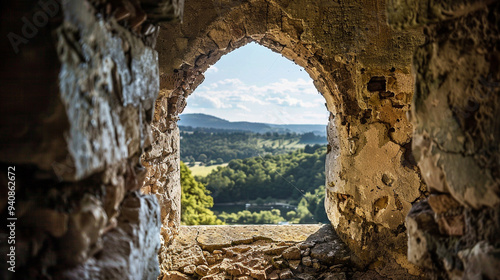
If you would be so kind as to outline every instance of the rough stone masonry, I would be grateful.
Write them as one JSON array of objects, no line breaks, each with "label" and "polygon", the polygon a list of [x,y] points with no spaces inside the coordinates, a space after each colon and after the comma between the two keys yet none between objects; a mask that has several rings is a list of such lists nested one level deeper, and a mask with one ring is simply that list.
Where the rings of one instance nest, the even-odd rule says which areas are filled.
[{"label": "rough stone masonry", "polygon": [[499,273],[499,149],[500,125],[496,116],[499,108],[499,3],[493,0],[426,1],[374,0],[333,1],[273,0],[194,1],[170,0],[101,0],[59,1],[56,9],[50,0],[1,1],[0,6],[0,54],[0,86],[2,94],[0,126],[0,213],[4,222],[7,218],[9,167],[15,166],[16,272],[7,271],[7,225],[0,227],[0,273],[3,279],[156,279],[180,228],[179,134],[176,122],[191,94],[204,79],[203,72],[225,54],[252,41],[274,50],[306,69],[323,97],[329,112],[326,211],[337,234],[351,252],[350,264],[370,269],[385,278],[426,277],[438,279],[495,279]]}]

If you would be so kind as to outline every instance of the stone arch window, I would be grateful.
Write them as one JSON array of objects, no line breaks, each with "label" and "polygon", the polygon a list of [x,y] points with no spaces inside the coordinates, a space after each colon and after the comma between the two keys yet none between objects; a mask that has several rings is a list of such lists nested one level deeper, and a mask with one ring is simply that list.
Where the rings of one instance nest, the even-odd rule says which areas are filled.
[{"label": "stone arch window", "polygon": [[[265,206],[257,206],[253,201],[257,199],[262,200],[272,196],[273,201],[265,201],[270,202],[297,200],[296,205],[308,192],[313,193],[315,189],[324,186],[324,179],[314,180],[314,184],[306,184],[324,171],[326,125],[329,113],[326,109],[324,100],[315,87],[311,78],[302,68],[278,54],[256,43],[249,43],[222,57],[222,58],[205,72],[205,80],[187,99],[188,105],[180,117],[179,126],[191,125],[192,120],[187,124],[185,119],[196,117],[185,113],[207,114],[227,120],[240,122],[245,121],[280,125],[299,124],[316,124],[309,127],[314,133],[323,136],[320,161],[313,160],[312,155],[308,156],[309,160],[301,163],[300,172],[309,171],[311,180],[307,180],[290,177],[290,173],[285,173],[268,166],[267,161],[276,162],[276,158],[268,158],[271,154],[262,150],[258,153],[247,154],[248,160],[252,157],[263,165],[259,171],[268,176],[275,187],[268,188],[261,184],[257,190],[250,185],[234,185],[240,190],[233,192],[225,188],[212,190],[212,195],[216,202],[213,211],[226,209],[217,203],[241,202],[239,211],[247,210],[254,211],[280,209],[282,217],[286,217],[286,213],[297,209],[291,205]],[[295,128],[282,126],[277,128],[282,139],[298,142],[301,136],[285,135],[285,129],[294,134],[301,134]],[[275,136],[269,137],[270,130],[259,129],[240,123],[237,128],[260,133],[268,140],[277,140]],[[233,159],[227,155],[214,154],[214,150],[204,145],[202,140],[201,144],[208,152],[199,151],[206,154],[213,165],[217,157],[223,157],[226,163]],[[190,167],[184,145],[192,135],[181,133],[181,159]],[[288,154],[296,149],[286,143],[277,153]],[[307,153],[313,153],[318,147],[312,147],[315,143],[311,143],[311,149],[302,141],[297,144],[305,148]],[[320,222],[327,223],[326,212],[322,212],[322,219],[311,217],[309,222]],[[239,173],[243,172],[250,176],[250,172],[234,167],[234,171]],[[259,139],[260,137],[252,135],[252,139]],[[216,127],[231,129],[230,125],[225,127]],[[311,171],[312,166],[318,167]],[[233,176],[230,180],[236,180]]]},{"label": "stone arch window", "polygon": [[[205,80],[188,98],[188,105],[182,113],[204,113],[232,121],[248,121],[265,123],[282,124],[294,123],[301,124],[326,124],[328,118],[324,100],[315,87],[310,77],[303,68],[265,47],[253,42],[251,42],[225,55],[208,69],[204,74]],[[321,109],[325,110],[320,118]],[[302,112],[306,115],[298,115]]]},{"label": "stone arch window", "polygon": [[[329,112],[328,138],[329,142],[326,167],[326,210],[333,225],[343,239],[360,259],[360,263],[365,264],[375,259],[382,249],[377,245],[383,240],[392,251],[393,257],[403,259],[406,253],[406,241],[404,231],[404,219],[413,202],[420,198],[425,189],[421,181],[418,169],[411,159],[411,125],[406,116],[409,111],[413,92],[413,79],[410,73],[410,48],[398,48],[390,38],[398,38],[400,45],[414,46],[418,40],[409,34],[393,32],[374,12],[380,8],[374,5],[350,7],[352,15],[348,15],[337,3],[325,3],[298,8],[292,3],[287,4],[263,1],[250,1],[233,5],[221,10],[206,9],[203,3],[186,5],[184,22],[181,26],[169,24],[163,25],[158,40],[160,68],[160,95],[156,102],[153,120],[153,147],[143,157],[148,169],[143,192],[156,194],[162,207],[162,241],[167,244],[176,233],[180,221],[179,148],[177,121],[186,104],[186,99],[204,79],[203,73],[223,55],[252,41],[276,51],[305,69],[324,98]],[[353,16],[352,24],[344,25],[343,17]],[[367,21],[381,22],[376,28]],[[367,15],[362,21],[359,15]],[[346,32],[354,35],[345,37]]]},{"label": "stone arch window", "polygon": [[[160,208],[162,222],[161,233],[164,249],[178,230],[180,189],[177,118],[186,105],[186,98],[203,80],[203,73],[224,54],[252,40],[275,50],[304,67],[325,99],[329,110],[326,210],[337,232],[354,253],[356,266],[373,268],[386,278],[406,278],[406,273],[420,274],[407,260],[432,270],[435,278],[496,276],[498,223],[493,223],[499,212],[498,122],[494,113],[498,111],[498,16],[500,9],[499,1],[428,1],[424,4],[413,1],[361,0],[346,1],[306,0],[210,0],[186,1],[184,23],[156,23],[180,17],[184,6],[184,0],[101,1],[4,1],[1,11],[3,42],[0,47],[5,56],[1,68],[0,84],[6,93],[0,103],[2,118],[0,151],[2,166],[16,165],[15,175],[4,172],[0,179],[6,185],[16,180],[16,247],[17,275],[2,268],[2,279],[43,277],[62,278],[154,278],[158,273],[157,257]],[[422,182],[415,160],[422,169],[422,176],[429,185],[430,196]],[[2,188],[0,205],[7,206],[6,188]],[[163,249],[158,258],[166,257]]]}]

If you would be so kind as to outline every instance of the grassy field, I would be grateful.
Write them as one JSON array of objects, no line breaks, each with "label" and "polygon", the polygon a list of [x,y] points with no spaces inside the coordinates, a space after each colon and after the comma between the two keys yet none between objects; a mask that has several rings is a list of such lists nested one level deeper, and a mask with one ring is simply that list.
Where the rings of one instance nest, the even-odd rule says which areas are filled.
[{"label": "grassy field", "polygon": [[301,148],[305,148],[306,144],[301,143],[300,144],[298,139],[296,140],[292,139],[288,139],[280,140],[282,139],[274,140],[265,140],[259,139],[257,145],[260,147],[266,146],[269,147],[277,148],[281,147],[287,149],[293,150]]},{"label": "grassy field", "polygon": [[[296,139],[291,139],[265,140],[259,139],[257,145],[258,147],[262,147],[266,146],[267,147],[280,148],[286,151],[292,151],[298,149],[303,148],[307,145],[300,142]],[[200,162],[196,162],[196,166],[188,166],[194,176],[202,176],[202,177],[206,176],[213,170],[220,166],[223,167],[229,163],[225,163],[216,165],[212,165],[208,166],[200,165]]]},{"label": "grassy field", "polygon": [[207,175],[213,170],[220,166],[222,167],[227,166],[228,163],[225,163],[217,165],[205,166],[200,166],[199,163],[196,163],[196,165],[189,168],[194,176],[205,176]]}]

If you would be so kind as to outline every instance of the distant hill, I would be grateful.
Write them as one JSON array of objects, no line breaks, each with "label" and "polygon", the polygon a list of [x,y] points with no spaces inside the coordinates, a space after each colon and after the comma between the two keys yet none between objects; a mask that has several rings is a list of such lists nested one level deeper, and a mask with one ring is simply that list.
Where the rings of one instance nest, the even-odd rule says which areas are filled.
[{"label": "distant hill", "polygon": [[263,134],[269,132],[276,132],[281,134],[288,133],[296,133],[301,134],[313,132],[316,135],[326,137],[326,125],[302,124],[287,124],[283,125],[249,122],[231,122],[214,116],[198,113],[196,114],[182,114],[178,123],[179,126],[198,128],[205,128],[220,129],[238,131],[248,131]]}]

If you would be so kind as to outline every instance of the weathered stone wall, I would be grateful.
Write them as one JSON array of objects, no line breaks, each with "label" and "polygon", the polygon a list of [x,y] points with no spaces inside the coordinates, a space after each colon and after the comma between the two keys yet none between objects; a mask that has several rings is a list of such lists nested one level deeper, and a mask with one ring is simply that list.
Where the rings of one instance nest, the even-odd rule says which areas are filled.
[{"label": "weathered stone wall", "polygon": [[[412,127],[407,118],[413,94],[413,79],[410,72],[411,55],[416,45],[422,43],[419,31],[392,31],[386,22],[384,1],[356,1],[344,2],[322,1],[274,1],[255,0],[219,2],[201,1],[186,3],[183,25],[162,24],[157,46],[160,62],[160,95],[157,101],[153,126],[154,139],[153,152],[145,155],[146,160],[160,163],[150,169],[144,191],[158,193],[165,198],[162,207],[166,209],[164,224],[175,225],[164,230],[164,242],[169,240],[178,227],[178,206],[171,190],[180,188],[176,175],[178,164],[178,134],[175,122],[189,100],[188,96],[204,79],[203,72],[223,55],[251,41],[261,44],[294,61],[306,70],[325,99],[327,108],[331,113],[328,131],[330,145],[327,160],[327,212],[338,233],[356,254],[359,266],[372,262],[386,250],[393,262],[412,273],[419,273],[406,262],[406,240],[404,219],[412,204],[425,194],[425,187],[421,182],[419,171],[411,155],[411,137]],[[380,260],[379,267],[390,267]],[[160,260],[164,259],[166,253],[161,253]]]},{"label": "weathered stone wall", "polygon": [[500,274],[498,253],[500,252],[499,187],[499,149],[500,125],[498,121],[500,84],[500,52],[499,47],[500,6],[498,1],[438,1],[422,3],[418,1],[391,1],[389,12],[391,24],[397,28],[413,28],[425,25],[426,42],[415,51],[414,63],[416,78],[416,90],[412,113],[412,122],[414,126],[414,154],[431,194],[428,199],[414,205],[407,219],[409,242],[408,256],[411,261],[432,271],[435,277],[458,279],[497,279]]},{"label": "weathered stone wall", "polygon": [[[0,83],[2,92],[0,138],[1,185],[0,211],[3,222],[9,217],[16,217],[14,232],[3,225],[0,230],[0,279],[155,279],[159,273],[157,254],[160,246],[160,209],[156,197],[139,194],[146,170],[140,163],[140,154],[151,145],[150,123],[152,118],[154,102],[159,91],[158,55],[154,48],[158,28],[153,24],[157,17],[173,18],[179,15],[177,2],[159,1],[142,9],[139,3],[126,1],[111,4],[104,1],[5,1],[1,3],[0,47],[3,61],[0,67]],[[10,246],[15,246],[15,273],[8,271]],[[5,242],[11,234],[15,232],[15,244]],[[14,166],[14,175],[6,173],[9,166]],[[15,192],[8,192],[7,186],[15,186]],[[14,206],[7,211],[8,201]]]},{"label": "weathered stone wall", "polygon": [[[388,279],[420,274],[406,259],[406,230],[409,236],[409,259],[442,278],[497,277],[499,245],[499,124],[496,117],[500,79],[498,42],[499,4],[494,1],[389,1],[387,8],[384,0],[346,1],[253,0],[245,1],[189,1],[185,6],[183,23],[156,23],[181,17],[183,1],[43,1],[25,0],[1,2],[0,44],[3,62],[0,66],[0,82],[3,100],[0,104],[0,167],[15,166],[16,275],[7,271],[6,253],[1,255],[0,267],[2,279],[60,278],[97,279],[153,279],[159,274],[157,252],[160,245],[159,261],[163,264],[170,258],[168,246],[179,229],[180,207],[178,116],[187,104],[187,98],[204,79],[203,72],[223,55],[251,41],[264,45],[303,66],[324,98],[329,111],[326,210],[336,231],[353,253],[352,264],[369,267]],[[0,211],[3,221],[7,219],[8,188],[0,188]],[[7,251],[8,227],[0,228],[1,252]],[[12,177],[3,171],[0,175],[1,184],[7,186]],[[420,177],[420,171],[432,194],[427,200],[418,201],[429,194]],[[411,58],[416,48],[413,63],[415,71],[411,72]],[[386,23],[386,8],[392,27]],[[406,226],[403,221],[409,210]]]}]

